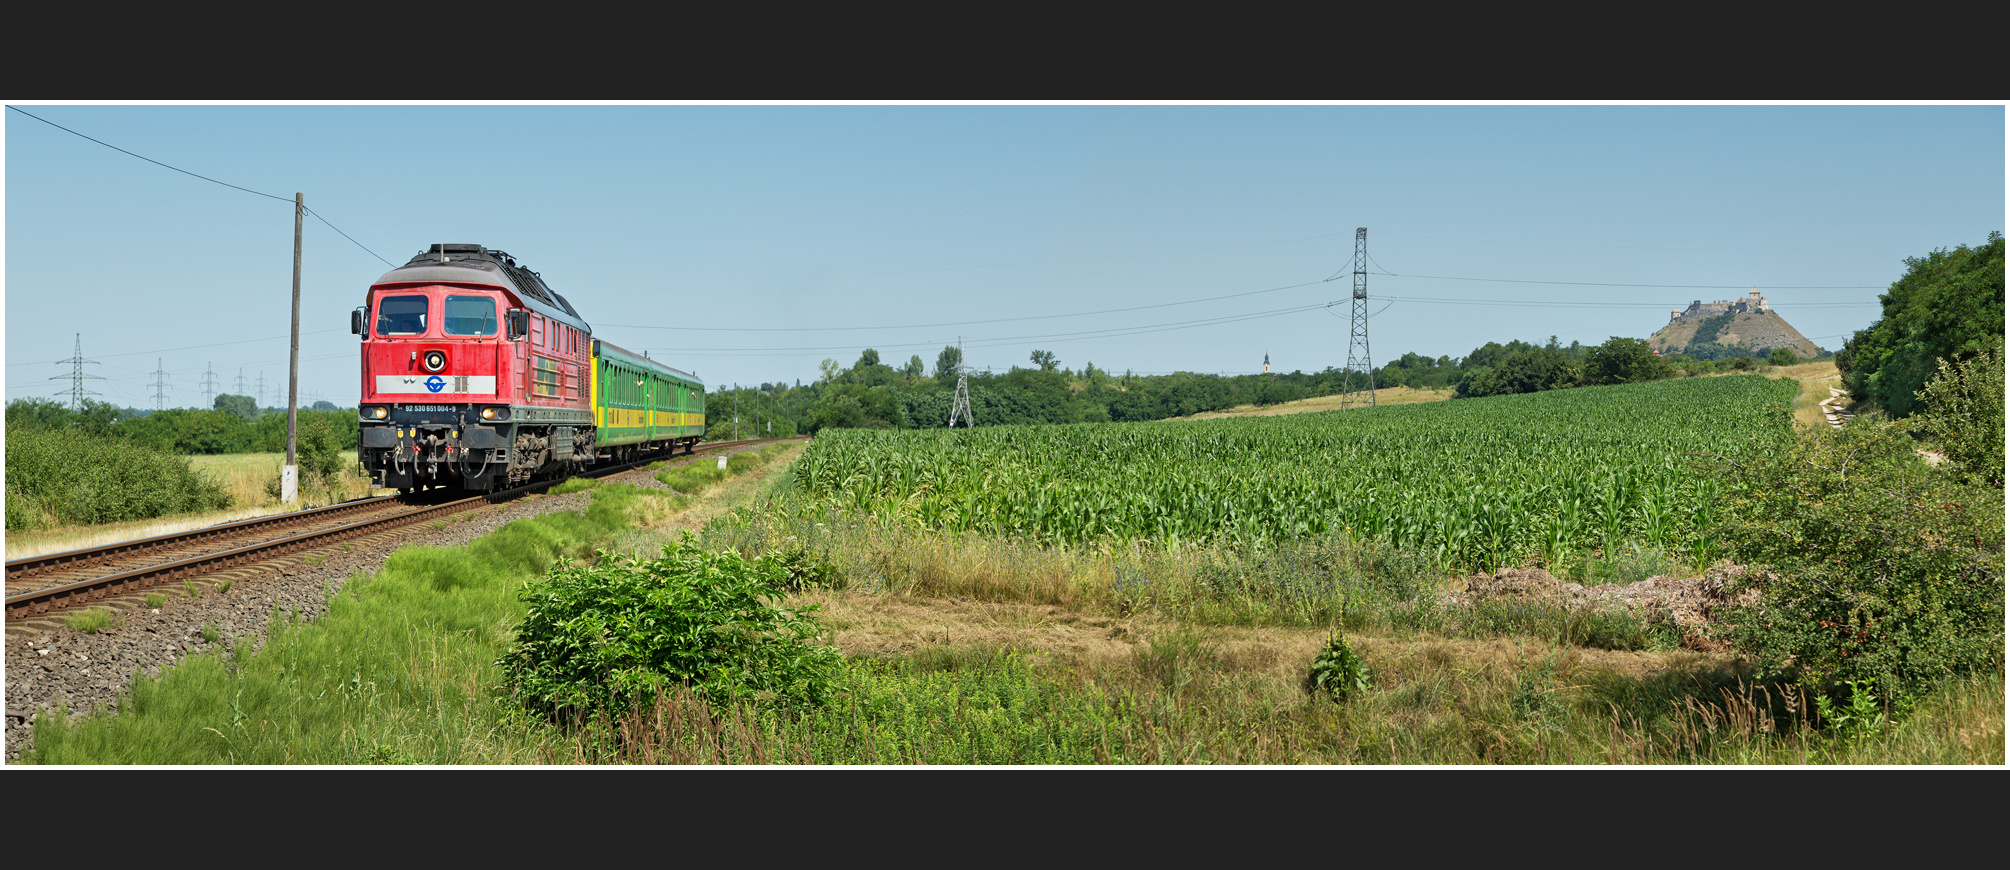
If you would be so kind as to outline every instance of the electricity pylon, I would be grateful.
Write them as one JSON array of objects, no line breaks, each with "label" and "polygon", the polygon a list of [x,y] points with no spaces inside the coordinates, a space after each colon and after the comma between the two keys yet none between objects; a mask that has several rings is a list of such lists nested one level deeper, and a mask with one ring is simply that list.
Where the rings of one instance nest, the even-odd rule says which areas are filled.
[{"label": "electricity pylon", "polygon": [[1352,373],[1358,369],[1366,375],[1368,383],[1366,405],[1375,406],[1373,373],[1368,336],[1366,227],[1357,228],[1354,268],[1350,338],[1347,362],[1343,374],[1343,387],[1341,405],[1343,410],[1361,401],[1356,394]]},{"label": "electricity pylon", "polygon": [[165,379],[167,374],[164,369],[163,360],[157,357],[157,371],[151,374],[157,379],[149,385],[155,387],[156,391],[153,396],[156,400],[156,411],[164,409],[165,391],[170,388]]},{"label": "electricity pylon", "polygon": [[213,371],[213,364],[206,364],[207,368],[201,388],[207,399],[207,407],[214,407],[214,401],[216,393],[216,377]]},{"label": "electricity pylon", "polygon": [[72,359],[57,361],[58,365],[71,364],[73,368],[72,374],[64,376],[55,376],[48,379],[56,380],[69,379],[73,382],[71,389],[57,394],[70,396],[70,407],[73,412],[79,411],[84,397],[88,395],[101,395],[97,392],[84,390],[83,381],[89,379],[106,379],[101,376],[84,374],[82,367],[85,364],[101,364],[96,361],[87,360],[81,357],[81,336],[78,332]]},{"label": "electricity pylon", "polygon": [[967,382],[968,368],[965,359],[962,340],[959,336],[957,359],[958,381],[952,409],[949,416],[948,427],[954,429],[959,415],[963,418],[965,428],[974,428],[974,422],[971,411]]}]

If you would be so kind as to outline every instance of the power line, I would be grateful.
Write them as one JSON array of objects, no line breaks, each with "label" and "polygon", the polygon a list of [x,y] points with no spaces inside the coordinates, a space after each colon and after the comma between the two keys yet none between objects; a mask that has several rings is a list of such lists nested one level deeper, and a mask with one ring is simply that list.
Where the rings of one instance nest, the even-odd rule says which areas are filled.
[{"label": "power line", "polygon": [[[203,180],[244,192],[293,204],[293,199],[253,190],[211,178],[155,160],[119,147],[47,120],[10,104],[9,108],[29,117],[93,142],[153,164]],[[317,213],[315,217],[366,252],[388,265],[392,264],[349,236]]]},{"label": "power line", "polygon": [[[1412,302],[1448,304],[1577,308],[1680,308],[1684,306],[1664,302],[1578,302],[1551,300],[1495,300],[1439,297],[1385,296],[1380,298]],[[1791,304],[1786,307],[1801,308],[1845,308],[1878,306],[1878,302],[1819,302],[1811,303]],[[1769,308],[1777,308],[1782,306],[1769,304]]]},{"label": "power line", "polygon": [[1175,302],[1076,313],[1011,317],[982,320],[881,326],[783,328],[739,327],[641,326],[623,326],[627,328],[661,330],[737,332],[819,332],[934,328],[1088,316],[1115,313],[1123,313],[1244,297],[1312,286],[1326,282],[1331,279],[1322,280]]},{"label": "power line", "polygon": [[[1338,302],[1322,302],[1252,313],[1241,313],[1200,319],[1139,326],[1121,327],[1051,334],[1008,336],[972,341],[972,346],[994,346],[1011,342],[1043,340],[1079,340],[1088,338],[1111,337],[1214,325],[1285,315],[1325,308]],[[803,353],[857,350],[854,344],[787,348],[757,347],[727,348],[695,348],[681,347],[672,349],[687,355],[734,355],[796,352]],[[877,344],[877,348],[896,349],[919,349],[939,346],[934,342]]]},{"label": "power line", "polygon": [[[290,336],[274,336],[270,337],[221,342],[173,348],[146,350],[107,355],[107,359],[135,355],[142,355],[146,353],[158,353],[173,352],[192,349],[201,349],[265,341],[270,341],[290,338]],[[341,331],[333,329],[301,333],[304,336],[331,333]],[[41,363],[8,363],[7,366],[39,364]]]},{"label": "power line", "polygon": [[[1312,286],[1333,281],[1350,272],[1344,268],[1323,280],[1166,303],[1063,314],[1023,316],[965,321],[888,325],[779,328],[775,327],[721,327],[624,325],[624,328],[679,331],[732,332],[823,332],[937,328],[1090,316],[1146,310],[1238,298]],[[1752,285],[1697,285],[1608,283],[1413,275],[1402,275],[1385,270],[1372,273],[1396,277],[1561,285],[1677,289],[1743,289]],[[1651,308],[1670,307],[1666,302],[1580,302],[1456,299],[1438,297],[1401,297],[1384,295],[1385,299],[1410,301],[1479,304],[1532,305],[1559,307],[1630,307]],[[1757,285],[1761,289],[1879,289],[1871,286],[1853,287],[1779,286]],[[1878,303],[1806,303],[1791,306],[1798,308],[1821,307],[1859,307]]]},{"label": "power line", "polygon": [[847,273],[817,273],[794,275],[724,276],[688,278],[682,280],[762,280],[849,277],[869,277],[887,275],[918,274],[1021,266],[1078,263],[1155,256],[1186,254],[1282,245],[1331,237],[1340,234],[1320,234],[1277,241],[1258,242],[1179,250],[1145,252],[1078,258],[1039,260],[919,269]]},{"label": "power line", "polygon": [[1829,290],[1838,289],[1882,289],[1871,285],[1804,286],[1774,285],[1706,285],[1650,284],[1514,279],[1450,276],[1420,275],[1405,275],[1384,271],[1379,273],[1394,277],[1503,283],[1539,284],[1548,285],[1644,288],[1667,289],[1742,289],[1746,288],[1784,290],[1817,289]]},{"label": "power line", "polygon": [[257,191],[224,182],[167,164],[127,150],[47,120],[9,104],[9,108],[56,128],[128,155],[165,168],[207,181],[245,192],[289,203],[291,199]]}]

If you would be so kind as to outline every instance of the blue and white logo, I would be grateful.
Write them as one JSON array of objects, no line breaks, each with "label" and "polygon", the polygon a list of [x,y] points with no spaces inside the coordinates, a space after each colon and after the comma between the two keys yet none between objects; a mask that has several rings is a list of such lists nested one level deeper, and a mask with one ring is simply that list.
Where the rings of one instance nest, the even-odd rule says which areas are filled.
[{"label": "blue and white logo", "polygon": [[446,384],[446,380],[437,375],[428,378],[424,383],[429,392],[436,393],[440,392]]}]

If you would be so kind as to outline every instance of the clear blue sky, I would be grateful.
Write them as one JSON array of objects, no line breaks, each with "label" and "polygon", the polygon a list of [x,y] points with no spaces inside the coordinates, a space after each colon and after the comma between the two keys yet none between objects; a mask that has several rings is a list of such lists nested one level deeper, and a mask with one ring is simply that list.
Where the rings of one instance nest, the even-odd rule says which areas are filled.
[{"label": "clear blue sky", "polygon": [[[167,406],[207,405],[206,370],[224,392],[264,375],[272,403],[284,402],[294,193],[349,237],[309,216],[304,241],[301,397],[353,404],[360,372],[347,317],[377,276],[433,242],[469,242],[509,251],[569,298],[601,338],[696,372],[712,386],[815,379],[824,357],[849,365],[868,346],[893,365],[967,338],[973,365],[1001,372],[1045,348],[1074,370],[1255,372],[1267,352],[1279,371],[1344,365],[1355,227],[1369,228],[1372,358],[1378,364],[1407,352],[1457,357],[1490,340],[1602,342],[1611,335],[1647,337],[1688,301],[1732,298],[1755,286],[1804,334],[1830,350],[1878,316],[1876,300],[1913,255],[1983,240],[2005,224],[2005,107],[1991,106],[328,106],[71,105],[24,102],[9,105],[164,164],[288,200],[268,199],[163,168],[5,110],[5,354],[8,400],[65,391],[76,334],[103,400],[153,408],[157,367],[166,370]],[[1334,301],[1339,306],[1157,332],[1142,327],[1274,312]],[[1098,315],[1060,316],[1232,295],[1236,298]]]}]

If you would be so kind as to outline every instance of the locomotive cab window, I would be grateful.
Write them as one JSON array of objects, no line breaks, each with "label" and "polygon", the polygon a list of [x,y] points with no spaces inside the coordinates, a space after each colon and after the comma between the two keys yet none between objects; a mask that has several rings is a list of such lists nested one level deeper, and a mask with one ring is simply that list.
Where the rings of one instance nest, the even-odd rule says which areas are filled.
[{"label": "locomotive cab window", "polygon": [[379,300],[376,331],[378,335],[419,335],[427,332],[428,298],[421,296],[397,296],[385,297]]},{"label": "locomotive cab window", "polygon": [[497,329],[496,304],[494,298],[482,296],[450,296],[446,296],[443,322],[446,335],[490,336],[495,334]]}]

